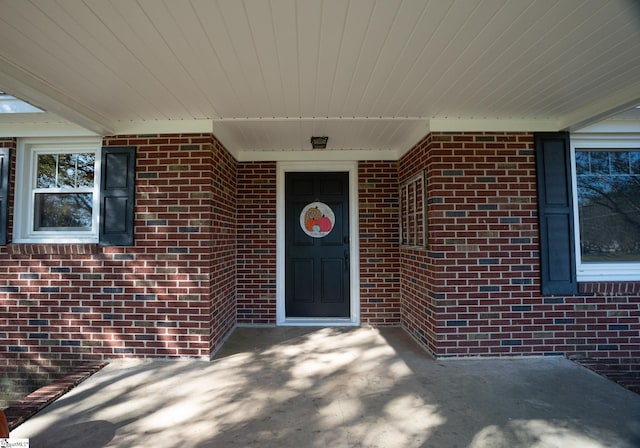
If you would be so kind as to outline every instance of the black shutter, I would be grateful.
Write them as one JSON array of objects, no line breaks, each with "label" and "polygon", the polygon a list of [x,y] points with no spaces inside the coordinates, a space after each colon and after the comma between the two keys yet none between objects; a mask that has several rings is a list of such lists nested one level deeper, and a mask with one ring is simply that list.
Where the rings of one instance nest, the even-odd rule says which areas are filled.
[{"label": "black shutter", "polygon": [[8,214],[9,192],[9,178],[10,158],[11,152],[10,148],[0,148],[0,245],[6,245],[8,241]]},{"label": "black shutter", "polygon": [[135,184],[135,147],[102,147],[101,170],[100,211],[99,244],[103,246],[130,246],[134,244],[134,206]]},{"label": "black shutter", "polygon": [[535,149],[537,174],[540,239],[540,255],[542,291],[543,295],[564,294],[577,294],[574,223],[573,216],[573,202],[569,135],[564,131],[554,133],[535,133]]}]

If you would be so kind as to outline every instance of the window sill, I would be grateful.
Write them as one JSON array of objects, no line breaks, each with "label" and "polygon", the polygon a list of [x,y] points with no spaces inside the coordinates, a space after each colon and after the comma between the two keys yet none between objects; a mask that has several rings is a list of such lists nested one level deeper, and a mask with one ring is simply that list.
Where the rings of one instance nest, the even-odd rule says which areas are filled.
[{"label": "window sill", "polygon": [[640,281],[640,262],[615,263],[586,263],[578,264],[576,274],[578,282],[592,283],[605,282],[636,282]]}]

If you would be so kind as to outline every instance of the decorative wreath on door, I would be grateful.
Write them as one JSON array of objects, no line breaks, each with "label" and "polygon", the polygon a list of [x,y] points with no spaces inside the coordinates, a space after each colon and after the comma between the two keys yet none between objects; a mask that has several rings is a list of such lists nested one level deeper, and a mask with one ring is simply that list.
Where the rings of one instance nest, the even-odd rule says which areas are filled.
[{"label": "decorative wreath on door", "polygon": [[333,228],[335,223],[335,216],[333,211],[327,204],[317,201],[310,203],[303,208],[300,215],[300,224],[304,232],[308,235],[315,238],[322,238],[329,234]]}]

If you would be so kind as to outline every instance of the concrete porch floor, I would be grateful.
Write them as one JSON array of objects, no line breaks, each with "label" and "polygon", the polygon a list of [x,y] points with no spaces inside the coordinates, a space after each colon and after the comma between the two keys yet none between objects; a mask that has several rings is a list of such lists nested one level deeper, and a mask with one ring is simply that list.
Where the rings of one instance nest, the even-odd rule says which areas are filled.
[{"label": "concrete porch floor", "polygon": [[399,328],[278,328],[237,328],[212,362],[190,361],[113,362],[11,432],[11,438],[29,438],[31,447],[266,447],[499,447],[628,448],[640,446],[640,396],[563,358],[433,360]]}]

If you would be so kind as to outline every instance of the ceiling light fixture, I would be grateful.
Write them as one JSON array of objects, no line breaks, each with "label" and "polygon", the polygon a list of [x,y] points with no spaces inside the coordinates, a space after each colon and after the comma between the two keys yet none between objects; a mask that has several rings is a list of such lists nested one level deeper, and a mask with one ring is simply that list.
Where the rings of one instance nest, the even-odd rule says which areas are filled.
[{"label": "ceiling light fixture", "polygon": [[310,140],[313,149],[326,149],[328,138],[327,136],[312,136]]}]

